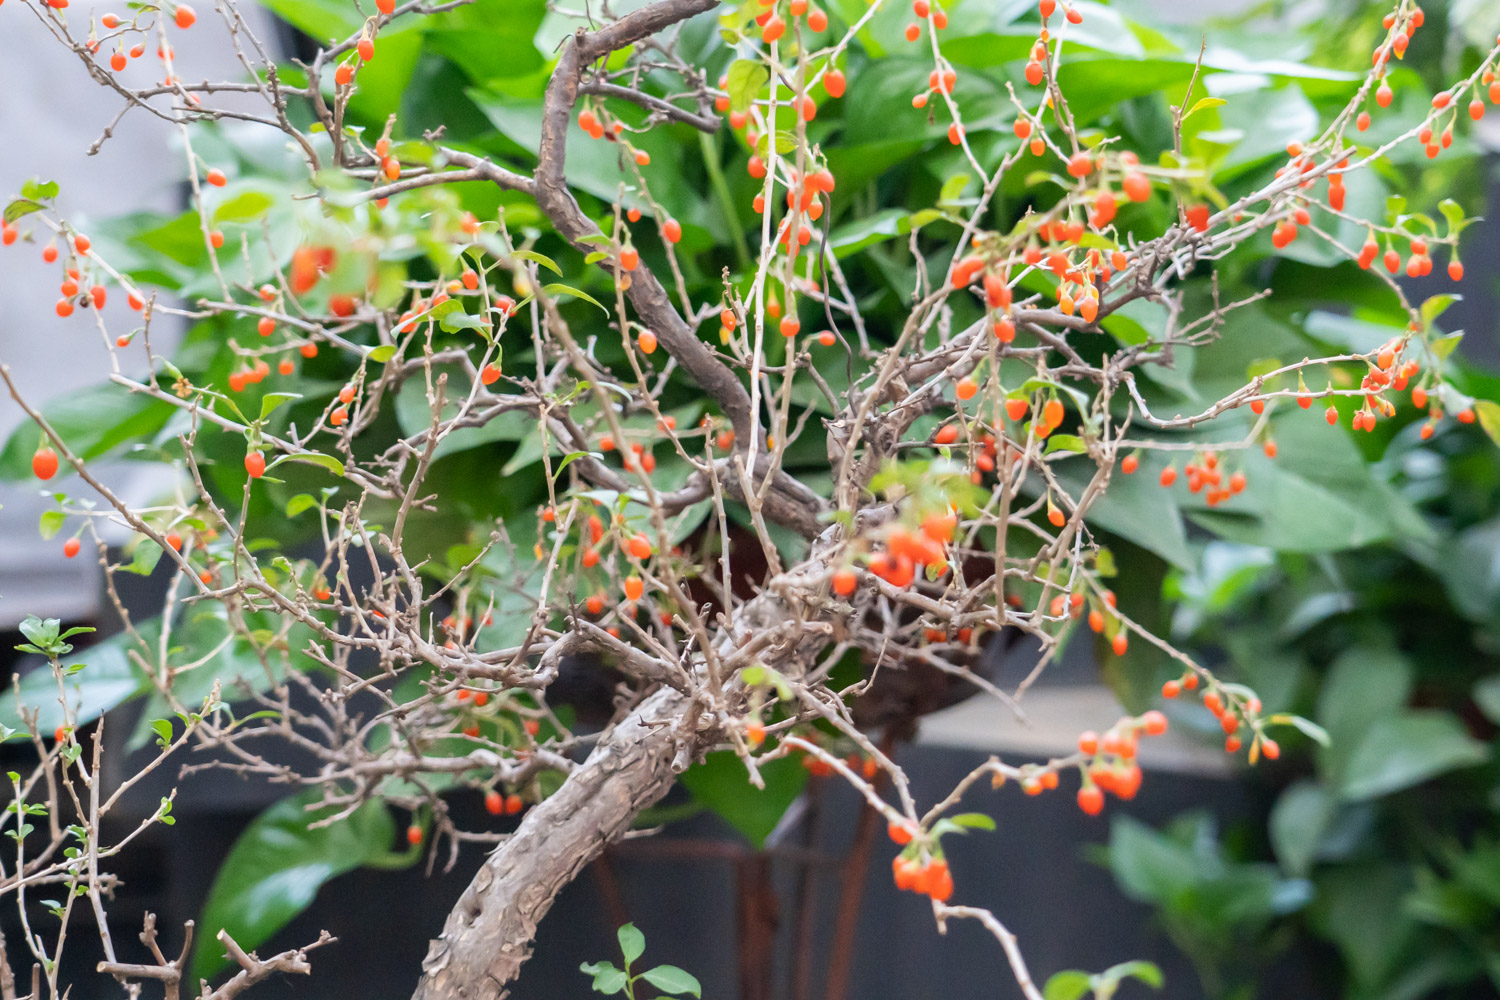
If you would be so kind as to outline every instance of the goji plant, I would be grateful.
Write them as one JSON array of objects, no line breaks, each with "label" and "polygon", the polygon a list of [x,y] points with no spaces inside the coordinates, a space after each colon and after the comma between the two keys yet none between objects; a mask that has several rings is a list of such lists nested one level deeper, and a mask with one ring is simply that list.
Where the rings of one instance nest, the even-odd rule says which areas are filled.
[{"label": "goji plant", "polygon": [[[1138,743],[1166,731],[1168,715],[1145,704],[1050,761],[985,761],[936,801],[919,801],[890,750],[899,729],[871,703],[926,704],[951,685],[1024,713],[1026,692],[1072,637],[1095,635],[1109,671],[1171,703],[1196,699],[1221,725],[1225,750],[1254,763],[1326,732],[1175,646],[1149,616],[1162,563],[1189,564],[1200,532],[1297,551],[1346,548],[1400,531],[1402,505],[1371,478],[1358,436],[1417,419],[1422,438],[1453,421],[1500,433],[1500,405],[1465,391],[1439,320],[1452,294],[1412,301],[1403,282],[1436,270],[1459,282],[1464,206],[1401,172],[1464,153],[1465,132],[1500,98],[1496,47],[1448,67],[1436,94],[1405,64],[1431,30],[1413,0],[1362,21],[1329,67],[1178,43],[1097,3],[660,0],[590,16],[535,0],[271,1],[306,43],[284,58],[231,0],[204,10],[145,2],[99,16],[62,0],[20,0],[2,15],[37,18],[115,107],[174,143],[191,204],[181,216],[80,220],[54,182],[31,181],[4,210],[4,251],[58,283],[56,340],[101,335],[110,360],[101,388],[45,407],[7,367],[0,376],[32,423],[6,446],[5,470],[58,488],[41,530],[99,561],[111,594],[122,571],[167,578],[161,614],[77,655],[56,623],[32,620],[27,636],[49,664],[21,680],[12,728],[36,750],[29,776],[13,775],[16,859],[0,886],[26,911],[28,886],[58,885],[61,925],[27,926],[26,949],[53,997],[71,910],[89,910],[106,950],[100,974],[180,988],[188,958],[167,959],[148,918],[145,965],[115,954],[103,863],[128,844],[101,841],[100,820],[141,775],[103,790],[95,719],[126,699],[145,701],[153,770],[190,747],[244,776],[306,787],[256,823],[297,832],[328,872],[494,845],[431,947],[413,995],[423,1000],[503,995],[560,889],[711,753],[745,796],[792,771],[848,783],[888,827],[895,884],[924,896],[936,926],[973,919],[993,935],[1024,996],[1043,997],[1002,914],[969,902],[946,861],[952,835],[993,826],[980,787],[1072,795],[1088,815],[1139,792]],[[278,864],[252,836],[208,900],[195,971],[239,970],[203,995],[227,999],[273,973],[311,971],[305,948],[262,960],[251,954],[297,907],[241,927],[232,885]],[[121,498],[101,460],[120,456],[169,467],[177,487],[143,505]],[[592,722],[554,690],[579,659],[611,668],[610,705]],[[209,32],[227,38],[239,56],[218,81],[180,78],[175,57]],[[1001,643],[1029,652],[1025,675],[1004,685],[977,668],[979,650]],[[1108,994],[1145,968],[1124,964],[1094,977],[1068,972],[1052,995]],[[1359,322],[1306,308],[1331,281],[1359,289]],[[449,808],[460,795],[481,799],[494,824],[466,829]],[[90,693],[104,656],[119,664],[107,698]],[[264,749],[276,742],[314,763],[296,768]]]}]

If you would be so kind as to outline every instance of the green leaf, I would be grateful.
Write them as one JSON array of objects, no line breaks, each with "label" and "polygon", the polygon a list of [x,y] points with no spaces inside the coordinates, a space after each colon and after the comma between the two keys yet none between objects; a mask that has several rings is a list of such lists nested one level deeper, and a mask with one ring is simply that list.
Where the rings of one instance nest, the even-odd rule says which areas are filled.
[{"label": "green leaf", "polygon": [[989,815],[981,813],[963,813],[948,818],[951,822],[961,827],[991,831],[996,831],[996,823]]},{"label": "green leaf", "polygon": [[1440,294],[1429,297],[1422,303],[1419,310],[1423,329],[1430,329],[1435,321],[1452,305],[1462,299],[1462,295],[1450,294]]},{"label": "green leaf", "polygon": [[1044,454],[1050,454],[1061,452],[1083,453],[1087,451],[1087,445],[1082,439],[1074,435],[1062,434],[1055,434],[1048,437]]},{"label": "green leaf", "polygon": [[49,540],[56,536],[66,523],[66,516],[61,510],[48,510],[41,514],[39,522],[39,534],[45,540]]},{"label": "green leaf", "polygon": [[289,461],[318,466],[327,469],[338,476],[344,476],[344,464],[335,457],[316,452],[304,452],[299,454],[282,455],[267,466],[268,471],[277,466]]},{"label": "green leaf", "polygon": [[1339,807],[1335,798],[1324,786],[1305,780],[1293,785],[1280,795],[1272,811],[1269,822],[1269,834],[1277,859],[1288,875],[1307,876],[1317,855],[1321,839],[1332,823]]},{"label": "green leaf", "polygon": [[1135,960],[1115,965],[1094,977],[1096,991],[1101,998],[1112,996],[1120,983],[1127,977],[1136,979],[1156,989],[1160,989],[1164,984],[1164,978],[1160,968],[1153,963],[1141,960]]},{"label": "green leaf", "polygon": [[624,989],[628,981],[627,974],[610,963],[584,963],[579,969],[586,974],[593,976],[592,988],[597,992],[607,995],[611,995],[619,992]]},{"label": "green leaf", "polygon": [[306,511],[317,507],[319,502],[316,498],[308,494],[297,494],[288,501],[285,508],[285,515],[289,518],[295,517]]},{"label": "green leaf", "polygon": [[45,210],[45,206],[28,199],[18,199],[9,203],[4,210],[4,221],[8,224],[12,224],[26,215]]},{"label": "green leaf", "polygon": [[[386,363],[396,356],[397,350],[397,346],[393,344],[386,344],[377,346],[370,350],[367,356],[371,362],[382,364]],[[446,301],[443,305],[447,305]]]},{"label": "green leaf", "polygon": [[214,223],[245,223],[258,218],[273,206],[273,198],[262,190],[245,190],[221,203],[213,212]]},{"label": "green leaf", "polygon": [[1340,789],[1341,796],[1347,801],[1359,801],[1389,794],[1414,786],[1449,771],[1477,765],[1489,759],[1486,745],[1470,737],[1455,717],[1440,710],[1424,710],[1376,719],[1350,758]]},{"label": "green leaf", "polygon": [[1432,339],[1428,346],[1432,353],[1439,359],[1446,359],[1461,343],[1464,335],[1462,330],[1442,337]]},{"label": "green leaf", "polygon": [[[75,725],[83,725],[93,721],[106,711],[153,689],[152,682],[137,669],[125,652],[135,646],[135,640],[127,633],[119,633],[79,654],[62,657],[61,662],[65,677],[63,685],[70,711],[68,716]],[[50,666],[40,666],[23,675],[17,687],[0,699],[0,726],[12,731],[26,730],[17,705],[38,711],[37,725],[40,732],[50,733],[66,719],[59,698],[59,684]],[[139,624],[137,630],[149,645],[159,634],[157,619],[151,619]]]},{"label": "green leaf", "polygon": [[944,182],[939,194],[938,200],[939,204],[955,202],[960,198],[964,190],[972,182],[972,177],[966,173],[961,173],[953,176]]},{"label": "green leaf", "polygon": [[549,269],[558,275],[562,277],[562,270],[552,259],[536,251],[521,249],[512,252],[511,257],[518,259],[527,260],[545,267]]},{"label": "green leaf", "polygon": [[1200,111],[1222,106],[1228,103],[1226,99],[1213,97],[1205,97],[1199,99],[1187,112],[1183,117],[1184,122],[1195,114]]},{"label": "green leaf", "polygon": [[1500,445],[1500,405],[1490,400],[1476,400],[1473,405],[1478,421],[1485,432],[1493,442]]},{"label": "green leaf", "polygon": [[131,563],[124,568],[129,572],[143,576],[149,576],[154,570],[163,554],[163,548],[154,541],[148,538],[143,538],[136,545]]},{"label": "green leaf", "polygon": [[643,933],[632,923],[626,923],[618,929],[617,936],[626,967],[627,968],[643,954],[645,947],[645,941]]},{"label": "green leaf", "polygon": [[797,761],[787,758],[766,763],[758,767],[766,785],[763,791],[751,787],[744,765],[732,750],[708,754],[703,761],[682,774],[680,780],[698,801],[718,814],[759,849],[806,784],[808,773]]},{"label": "green leaf", "polygon": [[592,304],[608,315],[608,310],[592,296],[580,290],[568,285],[560,283],[554,283],[544,286],[543,290],[548,294],[553,296],[564,295],[570,295],[581,299]]},{"label": "green leaf", "polygon": [[1331,737],[1325,729],[1310,720],[1297,715],[1274,715],[1268,721],[1279,724],[1290,724],[1314,741],[1325,747],[1331,746]]},{"label": "green leaf", "polygon": [[348,816],[328,826],[315,829],[310,824],[335,814],[330,807],[309,811],[308,807],[322,798],[322,789],[309,789],[269,807],[244,830],[218,872],[205,903],[193,962],[193,978],[211,978],[230,965],[214,935],[223,928],[247,951],[258,947],[310,904],[324,882],[368,863],[389,861],[396,826],[384,803],[378,800],[367,801]]},{"label": "green leaf", "polygon": [[482,317],[458,311],[454,311],[443,316],[438,323],[445,332],[455,333],[465,329],[483,331],[487,329],[487,325]]},{"label": "green leaf", "polygon": [[701,986],[696,978],[680,968],[670,965],[661,965],[641,973],[641,978],[667,993],[674,994],[688,993],[695,997],[701,997]]},{"label": "green leaf", "polygon": [[[64,394],[42,409],[43,415],[73,451],[86,461],[121,449],[126,445],[148,441],[157,434],[176,410],[172,405],[141,394],[131,393],[110,382]],[[0,479],[15,481],[31,478],[31,458],[40,444],[40,433],[35,423],[27,421],[16,428],[0,453]]]},{"label": "green leaf", "polygon": [[1044,1000],[1079,1000],[1092,990],[1091,978],[1087,973],[1077,970],[1066,970],[1054,974],[1048,979],[1043,991]]},{"label": "green leaf", "polygon": [[1477,219],[1468,219],[1462,207],[1454,199],[1449,198],[1441,201],[1437,207],[1448,223],[1449,229],[1449,235],[1457,234]]},{"label": "green leaf", "polygon": [[769,81],[770,75],[768,68],[759,60],[740,59],[731,64],[728,70],[726,90],[730,101],[731,111],[747,112],[756,98]]},{"label": "green leaf", "polygon": [[301,394],[281,392],[270,392],[261,397],[260,419],[263,421],[281,406],[290,401],[302,398]]},{"label": "green leaf", "polygon": [[173,736],[173,726],[170,720],[163,719],[158,719],[151,722],[151,727],[158,737],[158,745],[164,748],[171,743]]},{"label": "green leaf", "polygon": [[46,201],[55,198],[60,192],[59,184],[54,181],[42,181],[37,178],[32,178],[23,183],[21,193],[24,198],[37,201]]}]

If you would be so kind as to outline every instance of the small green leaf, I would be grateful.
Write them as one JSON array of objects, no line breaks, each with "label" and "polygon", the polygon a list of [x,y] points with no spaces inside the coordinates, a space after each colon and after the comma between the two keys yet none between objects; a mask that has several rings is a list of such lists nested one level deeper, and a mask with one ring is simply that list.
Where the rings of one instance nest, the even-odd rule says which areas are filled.
[{"label": "small green leaf", "polygon": [[288,518],[294,517],[308,510],[318,506],[318,499],[308,494],[297,494],[288,501],[285,508],[285,513]]},{"label": "small green leaf", "polygon": [[579,969],[586,974],[593,976],[592,988],[597,992],[607,995],[611,995],[619,992],[625,988],[628,978],[625,972],[606,962],[607,963],[584,963]]},{"label": "small green leaf", "polygon": [[1493,442],[1500,445],[1500,405],[1490,400],[1476,400],[1473,405],[1480,425]]},{"label": "small green leaf", "polygon": [[770,73],[767,67],[758,60],[741,59],[735,62],[728,68],[726,88],[732,111],[747,112],[762,89],[769,82]]},{"label": "small green leaf", "polygon": [[45,210],[45,206],[27,199],[17,199],[8,204],[4,211],[4,219],[7,224],[12,224],[26,215]]},{"label": "small green leaf", "polygon": [[39,530],[41,537],[45,540],[49,540],[57,535],[64,526],[66,521],[66,516],[62,511],[54,510],[43,511],[40,517]]},{"label": "small green leaf", "polygon": [[171,743],[173,736],[173,727],[171,721],[164,719],[158,719],[151,722],[151,728],[157,733],[158,739],[158,746],[165,748]]},{"label": "small green leaf", "polygon": [[641,978],[667,993],[674,994],[688,993],[695,997],[701,997],[701,986],[696,978],[680,968],[670,965],[660,965],[641,974]]},{"label": "small green leaf", "polygon": [[441,329],[446,332],[455,333],[461,330],[485,330],[487,325],[480,316],[459,312],[452,312],[442,317],[439,323]]},{"label": "small green leaf", "polygon": [[954,176],[945,181],[940,191],[938,201],[940,203],[949,203],[957,201],[961,196],[964,190],[973,179],[969,174],[963,173]]},{"label": "small green leaf", "polygon": [[248,190],[226,200],[215,209],[213,216],[215,223],[243,223],[251,221],[263,215],[274,204],[271,196],[262,191]]},{"label": "small green leaf", "polygon": [[645,947],[645,941],[643,933],[632,923],[628,923],[621,926],[617,932],[617,936],[626,967],[627,968],[643,954]]},{"label": "small green leaf", "polygon": [[1466,221],[1465,210],[1454,200],[1449,198],[1441,201],[1438,206],[1439,210],[1449,224],[1450,234],[1464,228]]},{"label": "small green leaf", "polygon": [[367,356],[370,361],[375,363],[384,364],[390,361],[397,353],[397,345],[389,344],[377,346],[370,351]]},{"label": "small green leaf", "polygon": [[1440,294],[1427,298],[1420,307],[1421,322],[1424,329],[1430,329],[1435,321],[1452,305],[1463,298],[1459,295],[1449,294]]},{"label": "small green leaf", "polygon": [[325,468],[339,476],[344,476],[344,466],[342,462],[332,456],[315,452],[307,452],[291,455],[283,455],[267,466],[268,471],[285,462],[292,461],[319,466]]},{"label": "small green leaf", "polygon": [[568,285],[559,283],[554,283],[544,286],[543,291],[550,295],[555,296],[564,294],[574,296],[592,304],[608,315],[608,310],[592,296],[578,289]]},{"label": "small green leaf", "polygon": [[550,258],[538,252],[523,249],[513,251],[510,255],[514,258],[527,260],[548,268],[559,276],[563,273],[559,266]]},{"label": "small green leaf", "polygon": [[148,576],[153,572],[163,553],[161,546],[149,539],[142,539],[136,546],[131,563],[124,568],[129,572],[139,575]]},{"label": "small green leaf", "polygon": [[290,401],[302,398],[301,394],[280,392],[272,392],[264,395],[261,399],[260,415],[259,419],[263,421],[281,406]]},{"label": "small green leaf", "polygon": [[1160,968],[1153,963],[1140,960],[1136,960],[1115,965],[1094,977],[1094,987],[1099,996],[1104,997],[1112,996],[1121,981],[1127,977],[1134,978],[1156,989],[1160,989],[1164,984],[1164,978]]},{"label": "small green leaf", "polygon": [[24,198],[36,201],[43,201],[50,200],[56,197],[60,191],[58,183],[54,181],[42,181],[37,178],[32,178],[22,184],[21,193]]},{"label": "small green leaf", "polygon": [[1428,345],[1432,353],[1439,359],[1447,359],[1461,342],[1464,335],[1462,330],[1433,340]]},{"label": "small green leaf", "polygon": [[981,813],[965,813],[949,817],[950,821],[962,827],[992,831],[996,830],[995,821],[988,815]]},{"label": "small green leaf", "polygon": [[1047,444],[1044,454],[1051,454],[1062,451],[1077,453],[1083,453],[1087,451],[1086,443],[1080,438],[1074,435],[1056,434],[1048,437]]},{"label": "small green leaf", "polygon": [[1226,99],[1214,97],[1205,97],[1199,99],[1187,112],[1183,117],[1184,122],[1199,111],[1222,106],[1228,103]]},{"label": "small green leaf", "polygon": [[1044,1000],[1079,1000],[1091,991],[1091,980],[1088,974],[1078,970],[1067,970],[1056,973],[1048,979],[1043,991]]},{"label": "small green leaf", "polygon": [[1275,724],[1292,725],[1313,740],[1323,746],[1331,746],[1332,742],[1328,733],[1324,728],[1309,720],[1297,715],[1274,715],[1268,721]]}]

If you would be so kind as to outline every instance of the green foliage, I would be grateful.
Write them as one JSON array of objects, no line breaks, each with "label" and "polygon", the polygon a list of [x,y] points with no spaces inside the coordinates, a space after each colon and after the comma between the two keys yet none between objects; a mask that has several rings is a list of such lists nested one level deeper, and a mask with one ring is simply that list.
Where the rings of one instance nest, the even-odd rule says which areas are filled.
[{"label": "green foliage", "polygon": [[312,789],[278,802],[260,815],[242,833],[220,869],[205,903],[193,959],[194,978],[212,978],[231,964],[214,936],[224,929],[247,951],[259,946],[310,904],[320,887],[329,880],[362,866],[397,867],[416,862],[420,849],[397,853],[392,848],[396,827],[387,807],[378,800],[366,801],[342,817],[334,807],[309,808],[323,799],[321,789]]},{"label": "green foliage", "polygon": [[765,783],[764,790],[748,786],[743,762],[731,750],[708,754],[704,761],[688,769],[680,779],[696,800],[714,811],[759,849],[779,822],[786,810],[801,793],[809,774],[796,759],[786,758],[759,765],[758,769]]},{"label": "green foliage", "polygon": [[[1275,951],[1274,929],[1301,920],[1337,945],[1359,984],[1391,986],[1399,972],[1362,953],[1372,938],[1347,932],[1356,893],[1411,900],[1388,952],[1407,955],[1432,939],[1481,967],[1467,929],[1488,915],[1481,887],[1491,847],[1403,865],[1390,884],[1350,876],[1360,852],[1398,852],[1374,819],[1431,786],[1487,792],[1492,749],[1455,706],[1500,714],[1500,696],[1482,656],[1500,640],[1499,515],[1485,486],[1498,480],[1473,431],[1446,432],[1422,449],[1407,415],[1356,438],[1279,399],[1258,432],[1248,410],[1154,437],[1172,448],[1271,436],[1281,445],[1276,461],[1251,448],[1243,466],[1255,486],[1227,509],[1155,483],[1167,461],[1150,456],[1134,476],[1119,475],[1089,514],[1090,528],[1109,545],[1120,606],[1135,618],[1219,654],[1261,691],[1269,710],[1309,716],[1330,735],[1327,749],[1290,737],[1305,767],[1271,814],[1271,839],[1280,866],[1231,858],[1197,819],[1160,836],[1124,820],[1115,825],[1110,858],[1127,893],[1156,905],[1217,996],[1246,978],[1244,956]],[[1349,23],[1241,27],[1206,52],[1197,90],[1198,31],[1147,25],[1128,9],[1083,2],[1084,24],[1069,29],[1060,83],[1084,138],[1118,134],[1124,148],[1159,151],[1165,184],[1145,202],[1120,208],[1121,241],[1156,236],[1186,197],[1224,205],[1270,181],[1286,152],[1342,107],[1368,50],[1369,5],[1352,4]],[[623,369],[622,333],[600,320],[616,293],[604,271],[560,237],[529,199],[479,182],[415,189],[376,213],[348,178],[329,172],[312,184],[283,138],[228,127],[199,136],[198,156],[234,168],[234,181],[204,204],[210,219],[249,251],[222,259],[226,280],[249,289],[275,279],[309,240],[350,248],[302,305],[320,316],[331,294],[368,293],[381,306],[398,302],[408,283],[451,278],[465,263],[450,234],[467,212],[487,221],[475,241],[493,254],[497,220],[526,247],[509,255],[519,309],[535,309],[526,267],[557,273],[544,288],[599,365]],[[942,123],[910,107],[931,67],[900,40],[907,13],[888,2],[843,54],[851,99],[828,102],[805,130],[840,182],[823,224],[877,349],[895,342],[921,275],[942,275],[978,186]],[[344,451],[283,456],[248,494],[242,458],[264,436],[318,425],[342,388],[421,353],[361,325],[340,333],[356,350],[306,359],[293,376],[231,390],[254,321],[221,317],[196,324],[167,367],[132,377],[191,395],[213,420],[199,428],[194,457],[214,502],[245,513],[246,537],[282,553],[315,536],[357,492],[345,472],[458,410],[472,387],[470,368],[444,363],[441,403],[419,374],[398,386],[393,404]],[[1228,312],[1211,338],[1162,354],[1170,315],[1159,303],[1132,303],[1077,346],[1088,362],[1130,348],[1155,359],[1137,372],[1140,396],[1157,415],[1192,414],[1256,376],[1329,349],[1367,351],[1404,330],[1408,319],[1383,282],[1308,239],[1279,252],[1261,238],[1174,283],[1190,316],[1270,290],[1272,297]],[[443,127],[443,143],[525,170],[535,163],[542,130],[541,93],[561,39],[582,22],[537,0],[483,0],[431,17],[403,16],[380,33],[380,58],[361,68],[342,139],[374,142],[392,116],[404,160],[442,166],[424,131]],[[474,582],[493,619],[479,628],[485,649],[514,646],[532,630],[543,532],[534,512],[584,452],[520,410],[451,434],[432,451],[425,488],[442,501],[413,508],[402,543],[407,562],[436,586]],[[618,143],[589,141],[571,127],[565,176],[608,247],[622,207],[683,225],[674,277],[688,300],[707,304],[749,281],[753,150],[743,134],[663,123],[629,138],[657,164],[646,193],[622,169]],[[391,818],[376,802],[325,828],[293,798],[263,815],[241,840],[210,897],[196,961],[201,974],[216,969],[211,932],[225,925],[247,949],[265,940],[340,871],[390,860]],[[942,51],[960,70],[968,139],[985,162],[1016,150],[1010,97],[1036,33],[1031,4],[956,4]],[[175,705],[200,705],[221,679],[225,701],[269,688],[286,669],[304,669],[305,624],[283,634],[257,619],[255,642],[232,636],[222,606],[202,601],[173,631],[174,652],[197,665],[176,680]],[[47,406],[45,417],[78,456],[181,463],[182,411],[109,382]],[[194,212],[127,215],[92,227],[98,250],[133,280],[193,299],[220,294]],[[1350,213],[1378,216],[1394,195],[1392,225],[1458,232],[1478,170],[1462,140],[1435,165],[1409,159],[1349,176]],[[169,738],[173,707],[127,652],[161,637],[151,622],[61,662],[68,719],[81,724],[130,699],[147,700],[136,743]],[[803,787],[807,773],[792,759],[763,765],[766,791],[752,791],[734,754],[716,753],[683,775],[684,785],[758,848]],[[818,493],[830,490],[826,413],[878,363],[878,354],[814,353],[826,390],[797,386],[789,401],[806,422],[781,466]],[[684,25],[680,40],[711,80],[724,73],[730,108],[742,110],[770,75],[736,46],[753,4]],[[1029,382],[1026,362],[1008,358],[993,375],[1005,385],[1064,397],[1086,426],[1048,442],[1049,469],[1070,490],[1090,475],[1089,398],[1070,387]],[[529,336],[496,330],[452,299],[435,318],[434,352],[494,346],[510,372],[545,368]],[[945,456],[895,463],[873,485],[884,493],[967,509],[978,501],[962,470]],[[629,926],[619,932],[625,967],[586,965],[596,991],[630,995],[641,981],[668,993],[699,995],[697,980],[668,965],[631,975],[644,940]],[[1007,233],[1057,203],[1058,185],[1017,168],[1002,183],[984,224]],[[364,18],[345,0],[266,0],[269,8],[319,42],[359,32]],[[1141,642],[1107,676],[1134,709],[1180,664]],[[1456,364],[1457,335],[1439,329],[1450,295],[1421,305],[1431,363],[1456,369],[1465,392],[1500,398],[1499,387]],[[1155,968],[1138,962],[1092,976],[1065,972],[1048,984],[1048,1000],[1112,995],[1127,976],[1159,986]],[[65,718],[52,670],[35,670],[18,689],[45,731]],[[717,415],[677,368],[660,401],[682,428]],[[41,435],[28,423],[0,450],[0,478],[25,480]],[[8,223],[47,208],[57,185],[32,181],[4,211]],[[281,556],[267,576],[289,594],[308,588],[313,569]],[[66,633],[30,619],[27,649],[67,657]],[[583,423],[599,414],[584,382],[549,402]],[[647,518],[639,497],[595,490],[593,497],[634,527]],[[375,496],[359,513],[372,536],[390,524],[397,503]],[[657,487],[680,487],[693,470],[676,455],[660,455]],[[164,552],[142,538],[130,545],[128,569],[151,574]],[[707,502],[685,510],[670,536],[682,544],[711,517]],[[661,274],[666,254],[648,223],[629,237]],[[1401,69],[1402,99],[1421,105],[1432,82]],[[829,16],[850,25],[868,10],[863,0],[834,0]],[[1478,399],[1479,426],[1500,435],[1500,403]],[[669,75],[646,73],[641,86],[662,99],[676,89]],[[1466,634],[1461,655],[1441,654],[1440,625]],[[646,121],[645,110],[617,101],[610,108],[632,130]],[[1171,110],[1186,104],[1181,154],[1172,153]],[[975,303],[955,298],[947,325],[977,318]],[[1358,246],[1363,227],[1331,220],[1332,234]],[[979,818],[958,816],[936,834],[984,827]],[[650,428],[654,416],[629,413],[627,429]],[[786,682],[769,667],[750,684]],[[0,720],[21,727],[9,698]]]},{"label": "green foliage", "polygon": [[[1310,886],[1309,904],[1293,914],[1234,916],[1235,935],[1258,935],[1269,944],[1246,971],[1244,942],[1176,932],[1173,939],[1193,957],[1206,984],[1252,979],[1280,944],[1299,934],[1328,943],[1338,960],[1321,972],[1344,983],[1343,995],[1395,1000],[1495,988],[1500,964],[1493,877],[1500,829],[1492,804],[1500,800],[1495,728],[1478,720],[1500,718],[1500,677],[1493,658],[1497,601],[1490,569],[1500,560],[1498,484],[1500,463],[1485,436],[1471,429],[1440,434],[1425,446],[1409,427],[1391,438],[1376,472],[1420,516],[1423,530],[1392,542],[1314,559],[1217,543],[1208,546],[1199,570],[1176,575],[1170,586],[1180,600],[1177,637],[1202,654],[1222,656],[1266,697],[1268,709],[1304,712],[1327,730],[1330,745],[1282,740],[1290,750],[1280,764],[1292,777],[1265,817],[1267,837],[1230,837],[1213,850],[1261,870],[1272,857],[1286,877]],[[1183,914],[1181,897],[1160,887],[1147,895],[1170,931],[1184,920],[1220,922],[1225,911],[1195,903]],[[1110,856],[1118,879],[1133,893],[1146,885],[1139,850]],[[1179,852],[1182,869],[1204,873],[1213,867]]]},{"label": "green foliage", "polygon": [[[641,983],[648,984],[668,996],[658,996],[655,1000],[667,1000],[671,997],[689,996],[700,998],[702,994],[701,985],[695,977],[674,965],[660,965],[633,974],[631,969],[645,951],[645,938],[641,931],[632,924],[627,923],[618,929],[617,935],[624,962],[623,970],[608,962],[584,963],[579,970],[593,977],[592,988],[598,993],[611,995],[623,992],[628,1000],[637,1000],[637,989]],[[639,1000],[648,1000],[644,994]]]}]

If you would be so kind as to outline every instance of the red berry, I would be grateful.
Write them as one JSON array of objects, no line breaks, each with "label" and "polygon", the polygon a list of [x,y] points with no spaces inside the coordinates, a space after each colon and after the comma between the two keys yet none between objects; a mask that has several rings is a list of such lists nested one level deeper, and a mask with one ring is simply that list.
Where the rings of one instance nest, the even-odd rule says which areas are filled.
[{"label": "red berry", "polygon": [[247,472],[251,478],[259,478],[264,474],[266,467],[266,461],[264,455],[258,451],[248,452],[244,461],[245,467]]},{"label": "red berry", "polygon": [[423,830],[421,826],[416,824],[411,824],[406,831],[406,837],[409,843],[414,846],[420,844],[423,839]]},{"label": "red berry", "polygon": [[58,470],[59,464],[57,453],[50,447],[42,447],[34,454],[32,462],[32,469],[37,478],[44,480],[51,480]]},{"label": "red berry", "polygon": [[71,559],[78,555],[81,549],[81,541],[77,538],[70,538],[64,544],[63,550],[65,557]]}]

